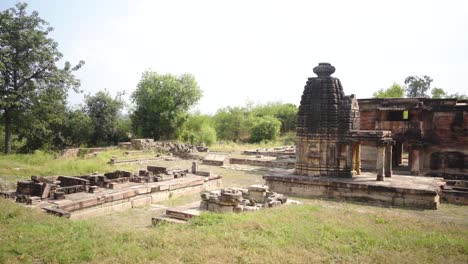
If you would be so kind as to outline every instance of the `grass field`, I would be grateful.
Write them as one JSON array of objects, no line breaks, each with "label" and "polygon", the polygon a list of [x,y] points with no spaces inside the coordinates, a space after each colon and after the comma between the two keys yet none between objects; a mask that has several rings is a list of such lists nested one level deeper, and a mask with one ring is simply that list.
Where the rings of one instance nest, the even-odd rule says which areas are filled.
[{"label": "grass field", "polygon": [[[123,158],[128,158],[122,150],[115,149],[109,151],[98,153],[96,157],[90,158],[76,157],[78,158],[61,158],[53,154],[37,151],[33,154],[14,154],[8,155],[0,154],[0,187],[12,187],[18,179],[26,179],[33,175],[41,176],[62,175],[83,175],[92,173],[98,171],[102,173],[116,170],[116,166],[107,164],[112,156]],[[118,169],[136,170],[140,167],[137,165],[119,165]],[[142,157],[155,156],[155,154],[148,153],[146,154],[140,154],[135,157]]]},{"label": "grass field", "polygon": [[[112,215],[79,221],[57,218],[0,198],[0,263],[220,263],[312,263],[316,262],[341,263],[468,263],[468,211],[466,207],[443,204],[440,210],[430,210],[424,211],[379,207],[317,199],[300,199],[305,204],[270,209],[251,213],[222,215],[207,213],[185,225],[163,225],[155,228],[150,226],[152,212],[151,207],[134,209]],[[125,155],[117,150],[99,154],[96,159],[58,159],[43,153],[27,156],[17,155],[6,157],[0,155],[0,175],[12,175],[1,179],[10,183],[23,176],[61,174],[82,174],[95,171],[105,172],[124,168],[133,170],[146,165],[114,166],[106,164],[110,156]],[[254,183],[260,183],[262,172],[235,171],[214,167],[201,167],[223,175],[224,186],[244,186]],[[192,202],[197,199],[197,194],[163,201],[160,205],[171,206]],[[163,166],[183,167],[190,165],[190,161],[181,160],[176,162],[158,162]]]}]

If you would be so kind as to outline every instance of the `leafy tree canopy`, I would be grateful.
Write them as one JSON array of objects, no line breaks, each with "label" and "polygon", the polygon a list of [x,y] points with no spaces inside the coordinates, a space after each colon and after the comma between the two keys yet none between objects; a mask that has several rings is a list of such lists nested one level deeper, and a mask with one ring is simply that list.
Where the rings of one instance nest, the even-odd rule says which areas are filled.
[{"label": "leafy tree canopy", "polygon": [[421,77],[415,76],[410,76],[405,79],[405,81],[407,96],[411,98],[418,97],[428,97],[426,92],[430,90],[430,86],[433,80],[432,78],[426,75],[425,75]]},{"label": "leafy tree canopy", "polygon": [[92,145],[103,146],[118,142],[118,125],[121,110],[123,107],[123,103],[120,98],[112,98],[107,91],[100,91],[93,96],[87,96],[85,99],[85,112],[89,115],[93,128],[93,134],[90,140]]},{"label": "leafy tree canopy", "polygon": [[431,91],[432,98],[437,99],[449,98],[464,99],[468,99],[468,96],[463,94],[456,93],[452,94],[448,94],[446,91],[441,88],[433,88]]},{"label": "leafy tree canopy", "polygon": [[392,86],[386,89],[381,89],[374,93],[373,96],[375,98],[403,98],[404,96],[404,89],[399,84],[395,83]]},{"label": "leafy tree canopy", "polygon": [[67,119],[67,94],[63,87],[49,86],[39,90],[38,94],[31,98],[31,106],[18,114],[17,123],[16,121],[18,138],[26,141],[21,150],[23,152],[32,152],[37,149],[50,150],[58,150],[64,148],[67,143],[64,134],[62,133],[65,128]]},{"label": "leafy tree canopy", "polygon": [[245,107],[234,107],[228,106],[217,111],[213,118],[218,137],[224,140],[236,141],[243,140],[247,140],[250,136],[250,130],[253,124],[254,116],[250,110],[249,106]]},{"label": "leafy tree canopy", "polygon": [[186,123],[184,132],[183,137],[184,141],[188,142],[192,144],[196,144],[203,143],[209,146],[216,142],[217,138],[217,134],[213,124],[213,120],[211,116],[202,114],[198,112],[190,114]]},{"label": "leafy tree canopy", "polygon": [[264,105],[259,105],[252,108],[252,111],[254,115],[259,117],[270,116],[277,118],[281,123],[281,132],[284,133],[290,131],[294,131],[296,126],[296,122],[298,109],[296,105],[288,103],[275,102],[271,102]]},{"label": "leafy tree canopy", "polygon": [[38,13],[34,11],[28,15],[26,11],[27,4],[19,3],[14,7],[0,13],[0,111],[3,116],[5,127],[5,152],[9,153],[11,149],[11,133],[14,115],[18,110],[25,111],[33,105],[35,98],[41,89],[48,87],[71,88],[76,90],[79,86],[79,81],[74,78],[72,72],[79,69],[85,62],[81,61],[74,67],[67,61],[62,69],[57,66],[57,62],[63,57],[57,49],[58,44],[47,35],[53,30],[46,21],[39,17]]},{"label": "leafy tree canopy", "polygon": [[273,141],[277,139],[280,133],[281,123],[279,120],[273,117],[269,116],[264,116],[266,117],[258,117],[253,127],[252,126],[251,137],[251,142],[260,142],[264,140],[273,140]]},{"label": "leafy tree canopy", "polygon": [[183,124],[187,121],[188,110],[198,102],[202,96],[202,92],[193,76],[189,74],[183,74],[179,76],[168,74],[161,74],[151,71],[144,72],[135,92],[132,95],[132,99],[136,106],[131,118],[134,129],[139,136],[148,137],[156,139],[165,139],[178,138],[183,131]]},{"label": "leafy tree canopy", "polygon": [[431,91],[432,98],[437,99],[444,98],[448,95],[447,94],[442,88],[433,88]]}]

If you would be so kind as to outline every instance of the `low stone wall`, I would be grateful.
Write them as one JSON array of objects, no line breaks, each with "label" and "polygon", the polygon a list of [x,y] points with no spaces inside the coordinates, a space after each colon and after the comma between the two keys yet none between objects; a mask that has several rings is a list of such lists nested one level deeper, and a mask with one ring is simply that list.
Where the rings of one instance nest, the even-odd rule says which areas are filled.
[{"label": "low stone wall", "polygon": [[445,202],[462,205],[468,205],[468,181],[460,180],[446,180],[446,184],[443,188],[441,196],[442,200]]},{"label": "low stone wall", "polygon": [[87,156],[85,155],[91,156],[97,153],[101,152],[106,151],[113,148],[114,147],[103,147],[101,148],[69,148],[62,150],[61,155],[62,157],[71,158],[69,157]]},{"label": "low stone wall", "polygon": [[260,159],[250,158],[230,158],[230,164],[234,164],[251,165],[256,166],[271,167],[278,168],[293,169],[295,166],[295,162],[286,160],[275,160],[277,159],[271,160]]},{"label": "low stone wall", "polygon": [[461,205],[468,205],[468,193],[467,191],[449,190],[444,190],[441,195],[441,197],[444,202]]},{"label": "low stone wall", "polygon": [[78,148],[69,148],[62,150],[61,155],[61,156],[65,158],[78,157],[78,154],[80,149]]},{"label": "low stone wall", "polygon": [[295,146],[285,146],[281,147],[278,147],[270,149],[261,149],[247,150],[242,152],[242,154],[247,155],[260,155],[274,157],[289,155],[295,156],[296,151]]}]

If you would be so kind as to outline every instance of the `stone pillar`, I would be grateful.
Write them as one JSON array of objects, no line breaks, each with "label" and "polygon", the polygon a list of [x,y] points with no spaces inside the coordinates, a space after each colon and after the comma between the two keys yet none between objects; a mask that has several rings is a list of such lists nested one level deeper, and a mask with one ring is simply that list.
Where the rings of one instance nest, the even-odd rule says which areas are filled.
[{"label": "stone pillar", "polygon": [[355,143],[353,147],[353,168],[356,172],[357,175],[360,175],[361,173],[361,159],[360,155],[361,149],[361,144],[359,143]]},{"label": "stone pillar", "polygon": [[193,161],[192,164],[192,174],[196,174],[198,170],[198,165],[197,161]]},{"label": "stone pillar", "polygon": [[410,165],[411,175],[415,175],[416,176],[420,175],[420,153],[419,149],[414,149],[414,147],[411,151],[412,155],[411,156],[411,163]]},{"label": "stone pillar", "polygon": [[385,177],[391,177],[392,175],[392,145],[389,144],[385,146],[385,160],[384,169]]},{"label": "stone pillar", "polygon": [[384,181],[384,164],[385,160],[384,159],[385,155],[384,146],[378,145],[377,146],[377,157],[376,165],[377,181]]}]

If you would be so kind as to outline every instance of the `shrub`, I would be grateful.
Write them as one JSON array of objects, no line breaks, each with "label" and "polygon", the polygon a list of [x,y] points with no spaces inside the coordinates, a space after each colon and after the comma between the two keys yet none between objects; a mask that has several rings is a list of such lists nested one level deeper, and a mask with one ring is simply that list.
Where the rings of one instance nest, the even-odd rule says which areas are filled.
[{"label": "shrub", "polygon": [[263,117],[257,118],[251,130],[251,134],[250,141],[255,143],[256,142],[260,142],[264,140],[276,140],[278,137],[280,132],[281,126],[281,122],[277,119],[273,117],[269,116],[267,116]]}]

